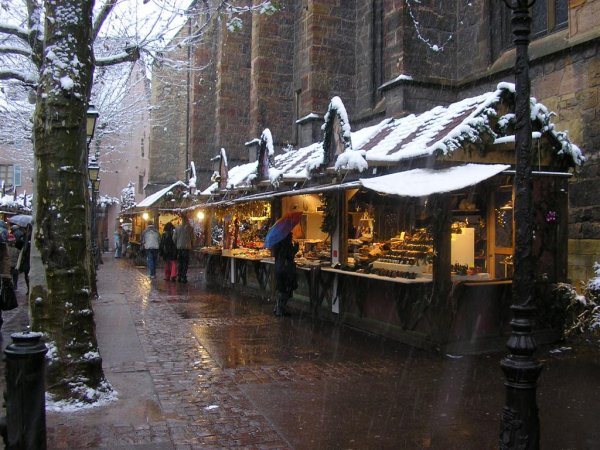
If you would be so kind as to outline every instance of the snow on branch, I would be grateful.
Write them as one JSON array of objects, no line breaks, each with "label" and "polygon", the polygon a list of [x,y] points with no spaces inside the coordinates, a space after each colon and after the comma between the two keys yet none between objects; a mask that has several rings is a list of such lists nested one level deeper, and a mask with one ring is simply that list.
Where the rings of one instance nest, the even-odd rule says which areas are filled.
[{"label": "snow on branch", "polygon": [[11,79],[20,81],[26,84],[33,84],[37,82],[37,78],[34,73],[28,72],[23,72],[15,70],[9,69],[0,69],[0,80],[9,80]]},{"label": "snow on branch", "polygon": [[133,47],[126,48],[124,52],[106,57],[99,57],[95,59],[95,63],[96,67],[102,67],[119,64],[125,62],[132,62],[137,61],[140,57],[140,50],[137,46]]},{"label": "snow on branch", "polygon": [[30,58],[32,57],[32,53],[30,49],[25,48],[21,47],[7,46],[0,46],[0,54],[6,54],[21,55]]},{"label": "snow on branch", "polygon": [[26,29],[8,24],[4,23],[0,23],[0,33],[3,33],[20,38],[22,40],[27,43],[29,43],[29,31]]},{"label": "snow on branch", "polygon": [[103,5],[97,14],[94,20],[93,27],[93,39],[96,39],[101,28],[105,21],[112,11],[117,3],[118,0],[107,0]]}]

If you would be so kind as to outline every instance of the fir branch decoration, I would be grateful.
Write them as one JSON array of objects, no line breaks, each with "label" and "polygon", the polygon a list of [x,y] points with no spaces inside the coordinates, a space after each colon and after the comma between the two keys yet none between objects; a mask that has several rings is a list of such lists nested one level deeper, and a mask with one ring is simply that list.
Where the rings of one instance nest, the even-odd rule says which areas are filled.
[{"label": "fir branch decoration", "polygon": [[335,232],[338,221],[339,212],[338,197],[335,193],[325,193],[321,195],[322,201],[324,208],[324,215],[323,220],[321,226],[321,231],[322,231],[330,236]]}]

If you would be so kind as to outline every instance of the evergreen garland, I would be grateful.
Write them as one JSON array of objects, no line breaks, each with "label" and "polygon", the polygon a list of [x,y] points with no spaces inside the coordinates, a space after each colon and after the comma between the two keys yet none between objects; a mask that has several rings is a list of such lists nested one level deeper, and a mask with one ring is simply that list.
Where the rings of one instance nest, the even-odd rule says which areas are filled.
[{"label": "evergreen garland", "polygon": [[338,221],[339,213],[338,197],[336,193],[326,193],[321,195],[321,197],[324,208],[324,215],[323,220],[321,226],[321,231],[322,231],[330,236],[335,232],[337,225]]}]

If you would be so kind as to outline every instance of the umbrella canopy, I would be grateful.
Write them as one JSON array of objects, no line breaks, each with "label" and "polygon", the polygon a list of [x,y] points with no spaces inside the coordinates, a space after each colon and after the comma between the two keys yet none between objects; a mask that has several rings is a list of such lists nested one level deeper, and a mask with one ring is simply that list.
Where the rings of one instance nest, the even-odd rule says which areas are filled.
[{"label": "umbrella canopy", "polygon": [[19,214],[21,215],[15,215],[8,218],[8,221],[21,227],[25,227],[30,224],[32,223],[32,217],[33,216],[29,215]]},{"label": "umbrella canopy", "polygon": [[267,248],[271,248],[286,237],[297,224],[299,223],[302,216],[302,212],[293,212],[287,214],[276,222],[269,230],[265,238],[264,247]]}]

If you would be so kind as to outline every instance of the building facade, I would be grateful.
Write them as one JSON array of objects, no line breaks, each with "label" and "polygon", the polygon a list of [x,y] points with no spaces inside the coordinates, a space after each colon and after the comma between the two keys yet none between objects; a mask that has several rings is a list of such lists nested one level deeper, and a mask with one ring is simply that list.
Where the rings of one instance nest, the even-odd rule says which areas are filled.
[{"label": "building facade", "polygon": [[[359,129],[389,116],[402,117],[493,89],[501,81],[513,81],[514,52],[510,27],[510,11],[501,0],[366,0],[281,0],[282,10],[271,16],[255,14],[244,17],[242,30],[231,33],[221,21],[213,21],[192,50],[178,56],[189,63],[190,71],[177,72],[153,85],[154,100],[165,99],[164,89],[171,88],[170,125],[162,128],[153,123],[150,146],[150,180],[164,184],[187,177],[185,168],[194,160],[198,173],[198,188],[208,185],[213,169],[211,159],[224,147],[231,167],[249,158],[247,142],[257,138],[266,127],[271,130],[276,151],[288,145],[301,147],[322,139],[323,115],[332,96],[338,96],[344,101],[353,129]],[[600,12],[600,0],[537,0],[533,7],[530,55],[531,94],[557,114],[556,128],[569,130],[571,140],[581,147],[588,159],[581,172],[572,178],[570,186],[569,232],[570,244],[569,272],[573,283],[590,278],[594,261],[600,260],[600,191],[594,188],[598,181],[598,149],[600,142],[600,60],[599,55],[600,23],[595,19]],[[189,33],[194,25],[190,23],[180,33]]]}]

